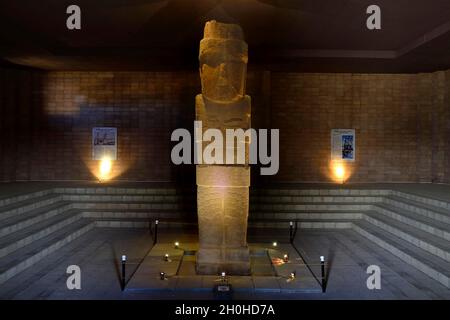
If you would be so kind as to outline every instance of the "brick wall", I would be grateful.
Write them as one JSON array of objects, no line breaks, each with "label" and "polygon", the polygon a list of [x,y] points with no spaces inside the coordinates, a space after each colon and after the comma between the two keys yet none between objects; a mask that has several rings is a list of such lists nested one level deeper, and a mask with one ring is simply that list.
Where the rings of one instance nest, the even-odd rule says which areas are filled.
[{"label": "brick wall", "polygon": [[[194,177],[194,166],[173,166],[170,161],[170,135],[173,129],[180,127],[192,128],[194,117],[194,96],[200,92],[198,72],[36,72],[2,69],[0,75],[0,180],[91,180],[99,163],[91,160],[91,128],[97,126],[112,126],[118,128],[119,138],[118,160],[114,167],[117,179],[137,181],[192,181]],[[284,181],[297,182],[330,181],[330,129],[335,128],[356,128],[356,162],[348,169],[352,171],[350,181],[359,182],[394,181],[423,181],[450,182],[449,155],[449,108],[450,72],[439,72],[431,74],[405,75],[325,74],[275,73],[254,71],[249,73],[247,91],[252,97],[252,123],[255,128],[280,128],[280,173],[274,177],[254,177],[254,181]]]},{"label": "brick wall", "polygon": [[431,74],[407,75],[324,74],[272,74],[272,126],[281,128],[280,157],[280,171],[276,179],[280,181],[330,181],[330,130],[334,128],[356,128],[356,163],[348,164],[349,182],[449,182],[449,102],[448,98],[449,86],[449,72],[438,72]]}]

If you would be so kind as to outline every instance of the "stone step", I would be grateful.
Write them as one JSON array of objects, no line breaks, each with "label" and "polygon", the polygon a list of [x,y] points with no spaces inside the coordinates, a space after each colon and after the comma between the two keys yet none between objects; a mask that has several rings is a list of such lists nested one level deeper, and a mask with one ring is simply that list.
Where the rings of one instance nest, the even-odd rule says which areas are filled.
[{"label": "stone step", "polygon": [[251,189],[250,191],[251,195],[268,195],[302,196],[306,195],[311,196],[386,196],[391,194],[391,190],[375,189],[347,189],[343,188],[329,189],[292,189],[288,188],[272,189],[264,189]]},{"label": "stone step", "polygon": [[363,211],[371,209],[371,204],[359,202],[360,203],[325,203],[327,204],[319,203],[313,203],[291,204],[255,204],[250,207],[251,211],[263,211],[261,212],[270,211],[303,211],[307,210],[328,211],[339,211],[346,210],[357,211],[355,210]]},{"label": "stone step", "polygon": [[15,232],[4,237],[0,238],[0,258],[5,256],[15,251],[56,231],[82,218],[82,214],[77,210],[68,210],[43,221],[32,225],[19,231]]},{"label": "stone step", "polygon": [[388,216],[401,222],[438,236],[442,238],[450,241],[450,224],[443,222],[438,221],[432,218],[415,213],[409,211],[404,209],[398,208],[383,204],[380,204],[373,207],[373,211],[375,211],[385,216]]},{"label": "stone step", "polygon": [[393,190],[391,194],[391,196],[395,196],[401,198],[403,198],[407,200],[411,200],[425,204],[445,209],[450,210],[450,202],[432,198],[409,193],[397,191],[398,190]]},{"label": "stone step", "polygon": [[[297,219],[297,227],[301,229],[347,229],[351,228],[352,222],[356,220],[350,219],[323,219],[319,221],[316,219]],[[290,220],[278,220],[270,221],[263,219],[249,220],[249,228],[267,228],[286,229],[287,232],[289,232],[289,224]]]},{"label": "stone step", "polygon": [[362,220],[360,221],[355,221],[352,226],[353,230],[390,252],[408,264],[416,268],[442,284],[448,288],[450,288],[450,263],[436,256],[429,253],[406,241],[370,223]]},{"label": "stone step", "polygon": [[0,237],[3,237],[7,235],[20,230],[28,227],[36,223],[43,221],[68,210],[72,207],[70,203],[64,202],[57,202],[28,212],[5,219],[1,221]]},{"label": "stone step", "polygon": [[[320,221],[313,219],[299,219],[297,223],[298,228],[311,229],[346,229],[351,228],[351,225],[354,220],[350,219],[344,219],[340,220],[332,219],[324,219]],[[126,219],[122,218],[97,218],[95,221],[97,227],[116,228],[149,228],[149,219],[129,218]],[[249,219],[248,224],[249,228],[278,228],[289,230],[289,224],[290,220],[276,220],[272,221],[264,219]],[[159,228],[176,228],[189,227],[198,228],[198,224],[196,219],[163,218],[159,222]]]},{"label": "stone step", "polygon": [[413,200],[403,199],[399,197],[394,197],[385,197],[383,202],[396,208],[407,210],[411,212],[419,214],[445,223],[450,224],[450,210],[445,209],[426,204],[419,202]]},{"label": "stone step", "polygon": [[0,221],[4,221],[4,220],[16,215],[20,215],[39,208],[53,204],[61,200],[60,196],[52,194],[45,194],[45,195],[28,199],[18,202],[13,203],[2,207],[0,207]]},{"label": "stone step", "polygon": [[250,203],[273,204],[291,204],[314,203],[346,203],[350,202],[365,203],[380,202],[384,199],[380,196],[345,196],[347,195],[339,196],[325,196],[321,195],[311,196],[295,196],[279,195],[275,196],[266,195],[262,196],[250,196]]},{"label": "stone step", "polygon": [[[95,223],[96,227],[105,228],[148,228],[150,227],[148,219],[130,218],[125,219],[121,218],[99,218],[95,219]],[[168,219],[160,220],[157,228],[197,228],[197,221],[188,219],[172,219]]]},{"label": "stone step", "polygon": [[79,201],[73,203],[73,207],[81,210],[86,211],[94,209],[109,210],[180,210],[184,211],[192,208],[191,206],[184,204],[176,203],[154,202],[119,202],[83,202]]},{"label": "stone step", "polygon": [[190,196],[174,195],[137,195],[115,194],[110,195],[106,194],[90,194],[86,195],[68,194],[62,194],[62,199],[67,201],[80,202],[144,202],[167,203],[177,203],[182,202],[187,203],[195,201],[195,197]]},{"label": "stone step", "polygon": [[130,211],[124,210],[104,210],[101,209],[97,210],[83,210],[83,217],[99,219],[111,218],[130,219],[136,218],[141,219],[145,219],[148,221],[153,221],[157,219],[177,218],[180,219],[192,217],[197,217],[197,214],[194,212],[176,211],[166,210],[134,210]]},{"label": "stone step", "polygon": [[47,256],[90,230],[94,227],[94,223],[87,219],[82,219],[62,228],[61,229],[22,248],[7,256],[0,259],[0,284],[1,284],[26,269],[30,267]]},{"label": "stone step", "polygon": [[44,196],[49,194],[53,192],[52,191],[51,188],[47,190],[43,190],[35,192],[23,194],[1,198],[0,199],[0,212],[2,207],[10,205],[27,200],[28,200]]},{"label": "stone step", "polygon": [[195,194],[195,190],[188,189],[164,188],[137,188],[129,187],[125,188],[119,187],[80,187],[72,188],[57,188],[53,189],[54,192],[60,194],[77,194],[81,195],[86,194],[93,194],[116,195],[114,194],[123,195],[166,195],[189,194]]},{"label": "stone step", "polygon": [[364,217],[365,220],[388,232],[389,232],[406,241],[422,249],[447,261],[450,262],[450,241],[446,240],[442,238],[403,223],[399,221],[375,212],[368,212]]},{"label": "stone step", "polygon": [[362,219],[363,211],[338,210],[332,211],[308,210],[300,211],[292,212],[291,211],[265,212],[251,211],[249,214],[250,219],[254,219],[281,220],[290,220],[313,219],[319,220],[328,219],[345,219],[343,220]]}]

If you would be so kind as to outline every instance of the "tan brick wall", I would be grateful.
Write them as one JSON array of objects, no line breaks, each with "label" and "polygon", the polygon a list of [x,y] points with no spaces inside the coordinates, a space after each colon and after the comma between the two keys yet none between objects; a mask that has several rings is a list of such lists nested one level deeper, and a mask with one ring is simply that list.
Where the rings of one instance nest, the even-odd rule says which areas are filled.
[{"label": "tan brick wall", "polygon": [[[91,159],[91,128],[97,126],[112,126],[118,128],[119,138],[118,160],[115,166],[118,179],[137,181],[193,181],[194,166],[177,167],[170,164],[170,135],[173,129],[180,127],[192,128],[194,117],[194,97],[200,90],[198,72],[31,72],[0,69],[0,180],[87,180],[95,178],[91,172],[99,164]],[[265,178],[254,177],[254,181],[280,181],[301,182],[330,181],[330,129],[335,128],[356,128],[357,157],[350,180],[355,182],[412,181],[450,182],[449,155],[449,110],[450,72],[413,75],[318,74],[250,72],[248,78],[248,92],[252,97],[252,126],[258,128],[280,128],[280,171],[277,176]]]},{"label": "tan brick wall", "polygon": [[438,72],[431,74],[404,75],[328,74],[311,74],[277,73],[272,74],[272,127],[280,127],[280,171],[276,179],[280,181],[330,181],[330,130],[334,128],[356,128],[356,161],[348,166],[351,182],[420,182],[431,181],[440,182],[449,181],[448,168],[449,133],[448,128],[449,115],[448,84],[448,73]]}]

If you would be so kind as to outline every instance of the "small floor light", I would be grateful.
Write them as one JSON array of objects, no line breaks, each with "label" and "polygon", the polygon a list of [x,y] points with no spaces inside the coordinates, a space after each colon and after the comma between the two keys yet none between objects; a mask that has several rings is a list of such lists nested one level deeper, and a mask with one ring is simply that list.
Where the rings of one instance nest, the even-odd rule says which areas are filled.
[{"label": "small floor light", "polygon": [[221,280],[224,284],[226,281],[226,272],[221,272]]},{"label": "small floor light", "polygon": [[179,247],[179,242],[177,241],[174,243],[174,246],[177,250]]},{"label": "small floor light", "polygon": [[160,280],[166,280],[166,276],[165,272],[160,272]]},{"label": "small floor light", "polygon": [[166,253],[164,257],[164,261],[168,262],[169,260],[169,254]]},{"label": "small floor light", "polygon": [[296,275],[296,272],[294,271],[290,273],[290,279],[291,281],[295,279]]},{"label": "small floor light", "polygon": [[275,240],[272,244],[273,247],[277,247],[277,245],[278,245],[276,241]]},{"label": "small floor light", "polygon": [[289,255],[288,254],[284,254],[283,259],[283,260],[285,263],[289,262]]}]

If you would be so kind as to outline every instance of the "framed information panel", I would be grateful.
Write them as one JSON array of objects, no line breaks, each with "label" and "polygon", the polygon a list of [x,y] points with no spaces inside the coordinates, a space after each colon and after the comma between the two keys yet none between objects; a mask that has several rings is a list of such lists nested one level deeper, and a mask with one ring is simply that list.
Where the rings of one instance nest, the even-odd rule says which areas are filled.
[{"label": "framed information panel", "polygon": [[96,127],[92,129],[92,160],[100,160],[104,158],[107,158],[111,160],[117,160],[117,128],[107,127]]},{"label": "framed information panel", "polygon": [[331,129],[331,160],[350,161],[355,161],[355,129]]}]

